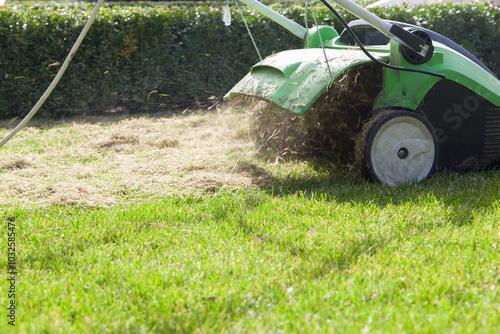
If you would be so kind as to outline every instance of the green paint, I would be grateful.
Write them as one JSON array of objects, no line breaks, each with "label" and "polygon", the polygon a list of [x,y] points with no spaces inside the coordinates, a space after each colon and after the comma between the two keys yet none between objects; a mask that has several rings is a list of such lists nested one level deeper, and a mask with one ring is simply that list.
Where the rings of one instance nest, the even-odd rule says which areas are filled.
[{"label": "green paint", "polygon": [[[257,97],[299,115],[303,115],[309,108],[341,74],[348,69],[372,61],[357,48],[338,45],[339,35],[332,27],[326,26],[310,28],[305,39],[305,49],[283,51],[267,58],[255,65],[247,75],[225,96],[226,100],[238,95],[252,96]],[[375,51],[374,56],[383,61],[388,61],[389,47],[385,46],[371,47],[370,51]],[[328,63],[324,60],[326,55]],[[323,51],[321,43],[325,47]]]},{"label": "green paint", "polygon": [[[228,99],[236,95],[254,96],[272,103],[298,115],[303,115],[307,110],[328,88],[332,82],[348,69],[372,61],[357,48],[340,44],[339,36],[333,28],[328,27],[310,28],[305,41],[305,49],[284,51],[269,57],[254,66],[249,74],[242,79],[224,98]],[[393,40],[388,46],[369,46],[368,49],[375,58],[390,64],[407,68],[413,68],[445,74],[448,79],[463,85],[494,104],[500,107],[500,82],[486,71],[459,53],[438,42],[434,43],[435,50],[433,58],[427,63],[420,65],[412,65],[405,60],[399,50],[399,44]],[[425,74],[391,70],[385,68],[383,89],[378,97],[373,109],[390,108],[395,107],[416,110],[429,90],[441,79],[437,77]],[[325,51],[321,47],[320,36],[322,38]],[[328,60],[328,66],[325,60],[325,53]],[[332,73],[330,77],[329,65]]]},{"label": "green paint", "polygon": [[337,31],[333,28],[329,26],[322,26],[318,27],[314,27],[309,29],[305,39],[305,48],[322,48],[321,38],[322,39],[324,48],[333,47],[334,42],[339,35]]},{"label": "green paint", "polygon": [[[298,115],[302,115],[330,85],[337,78],[348,69],[371,61],[359,50],[348,50],[326,49],[324,54],[323,49],[312,48],[306,49],[285,51],[269,57],[254,66],[250,72],[226,95],[225,99],[238,95],[254,96],[263,99]],[[387,54],[380,53],[375,55],[378,59],[385,60],[389,59]],[[325,52],[328,60],[328,65],[325,60]],[[329,67],[334,77],[330,76]]]},{"label": "green paint", "polygon": [[[454,81],[470,89],[499,107],[500,105],[500,82],[479,66],[460,54],[440,43],[435,43],[435,52],[433,58],[427,63],[420,65],[413,65],[407,62],[399,51],[399,43],[391,41],[391,64],[408,68],[415,68],[445,74],[448,80]],[[385,79],[384,88],[375,104],[374,109],[393,107],[401,107],[412,110],[415,110],[429,90],[442,79],[424,74],[385,69]]]}]

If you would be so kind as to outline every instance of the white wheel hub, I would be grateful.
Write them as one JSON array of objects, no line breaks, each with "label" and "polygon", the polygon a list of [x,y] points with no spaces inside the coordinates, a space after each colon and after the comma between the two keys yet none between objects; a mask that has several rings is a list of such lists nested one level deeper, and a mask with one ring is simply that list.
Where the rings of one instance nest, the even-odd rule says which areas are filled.
[{"label": "white wheel hub", "polygon": [[395,185],[410,182],[415,180],[419,181],[427,177],[433,168],[436,153],[433,136],[428,127],[416,118],[408,116],[398,116],[389,120],[379,128],[373,139],[371,150],[371,161],[374,173],[381,182],[391,185]]}]

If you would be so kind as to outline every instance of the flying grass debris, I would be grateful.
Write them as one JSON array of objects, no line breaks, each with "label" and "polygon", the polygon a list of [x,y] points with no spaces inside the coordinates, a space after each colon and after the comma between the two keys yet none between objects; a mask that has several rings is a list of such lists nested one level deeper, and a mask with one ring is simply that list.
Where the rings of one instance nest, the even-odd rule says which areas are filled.
[{"label": "flying grass debris", "polygon": [[376,97],[382,86],[382,67],[372,64],[353,68],[349,70],[331,85],[327,91],[318,99],[304,116],[297,116],[267,102],[252,98],[246,98],[247,105],[254,109],[250,132],[253,139],[259,151],[267,156],[287,158],[296,157],[324,157],[348,164],[353,163],[355,157],[354,152],[355,140],[364,123],[371,115],[371,111]]}]

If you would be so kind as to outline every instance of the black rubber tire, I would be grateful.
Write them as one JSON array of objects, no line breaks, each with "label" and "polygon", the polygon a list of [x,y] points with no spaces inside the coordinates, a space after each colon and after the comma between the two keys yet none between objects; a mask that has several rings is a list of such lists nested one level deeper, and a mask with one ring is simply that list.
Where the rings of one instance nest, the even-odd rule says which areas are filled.
[{"label": "black rubber tire", "polygon": [[[434,148],[434,157],[431,168],[422,179],[428,178],[433,173],[436,171],[439,152],[439,147],[435,131],[431,124],[423,117],[413,112],[402,110],[395,110],[393,111],[383,112],[370,121],[364,126],[369,127],[362,130],[365,136],[361,138],[362,142],[361,163],[360,163],[362,175],[368,180],[386,184],[377,173],[373,165],[372,148],[375,139],[380,129],[390,121],[396,118],[403,117],[411,117],[424,125],[427,129],[432,137]],[[409,182],[413,180],[408,180],[405,182]]]}]

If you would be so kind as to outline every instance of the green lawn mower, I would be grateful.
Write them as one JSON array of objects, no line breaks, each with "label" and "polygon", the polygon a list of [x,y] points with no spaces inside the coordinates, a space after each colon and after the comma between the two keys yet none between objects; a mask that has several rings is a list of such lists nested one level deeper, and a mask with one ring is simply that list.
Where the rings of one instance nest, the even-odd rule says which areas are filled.
[{"label": "green lawn mower", "polygon": [[[252,67],[251,71],[226,95],[226,99],[241,96],[254,97],[299,116],[313,112],[322,98],[350,73],[356,73],[356,77],[348,78],[353,82],[364,80],[378,88],[363,117],[358,118],[357,139],[354,146],[360,170],[368,179],[392,185],[425,179],[436,170],[463,170],[496,165],[500,160],[500,81],[480,60],[451,40],[430,30],[404,23],[383,20],[349,0],[333,0],[360,19],[347,24],[326,0],[321,0],[344,25],[346,29],[340,34],[330,26],[317,26],[307,29],[275,12],[255,0],[239,0],[265,15],[305,41],[305,49],[283,51],[268,57]],[[356,113],[348,107],[357,105],[355,100],[341,108]],[[378,69],[381,75],[372,75]],[[334,98],[343,99],[338,93]]]}]

